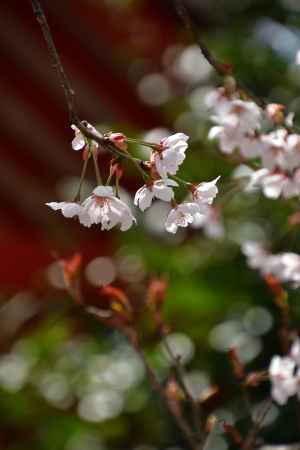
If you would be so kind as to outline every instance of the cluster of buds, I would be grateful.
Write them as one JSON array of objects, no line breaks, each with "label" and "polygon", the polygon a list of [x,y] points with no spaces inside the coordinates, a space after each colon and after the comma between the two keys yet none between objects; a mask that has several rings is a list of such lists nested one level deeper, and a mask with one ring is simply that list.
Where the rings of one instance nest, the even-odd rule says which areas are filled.
[{"label": "cluster of buds", "polygon": [[[193,223],[206,223],[211,214],[211,206],[218,192],[217,183],[219,177],[209,182],[204,182],[194,185],[178,178],[176,174],[185,157],[189,137],[182,133],[177,133],[161,140],[159,144],[142,143],[152,149],[150,160],[139,163],[130,154],[128,150],[128,142],[137,142],[119,133],[109,133],[106,138],[117,152],[119,159],[123,154],[127,158],[132,159],[142,173],[145,183],[136,193],[134,199],[134,203],[142,212],[150,207],[155,198],[165,202],[169,202],[172,206],[165,224],[166,230],[171,233],[176,233],[178,227],[186,227]],[[77,217],[80,223],[89,228],[94,224],[101,225],[101,230],[109,230],[118,225],[121,231],[127,231],[136,221],[130,207],[119,198],[118,188],[121,170],[112,163],[110,173],[105,185],[103,185],[98,165],[99,146],[97,142],[88,138],[74,125],[75,136],[72,142],[73,150],[84,150],[84,160],[83,179],[89,158],[93,157],[98,185],[87,199],[80,203],[80,188],[75,200],[71,202],[51,202],[46,204],[54,210],[60,210],[65,217],[70,218]],[[186,200],[179,204],[175,202],[174,188],[178,187],[181,182],[188,190],[190,195]],[[97,138],[105,139],[91,125],[87,124],[87,129],[93,132]],[[116,179],[115,187],[109,185],[114,175]]]},{"label": "cluster of buds", "polygon": [[[271,104],[267,105],[264,112],[255,102],[242,100],[236,90],[230,91],[224,88],[219,88],[209,93],[206,99],[207,106],[214,112],[211,118],[217,125],[212,128],[209,133],[209,139],[218,139],[221,152],[231,155],[235,150],[239,151],[244,160],[259,160],[261,169],[251,170],[250,181],[247,189],[261,188],[265,196],[272,199],[282,198],[291,198],[300,195],[300,135],[290,131],[292,120],[284,117],[284,106],[279,104]],[[261,132],[263,119],[268,120],[278,128],[268,133]]]}]

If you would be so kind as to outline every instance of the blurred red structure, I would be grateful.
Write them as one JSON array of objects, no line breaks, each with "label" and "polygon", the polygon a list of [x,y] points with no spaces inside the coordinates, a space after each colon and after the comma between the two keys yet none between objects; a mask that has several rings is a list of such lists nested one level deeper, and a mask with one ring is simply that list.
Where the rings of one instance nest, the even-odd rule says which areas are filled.
[{"label": "blurred red structure", "polygon": [[[29,1],[11,0],[0,4],[0,46],[2,66],[0,81],[1,106],[0,111],[1,152],[0,181],[1,210],[0,243],[1,252],[0,279],[2,290],[20,288],[27,284],[35,271],[51,260],[51,250],[59,232],[53,231],[62,221],[43,206],[45,202],[56,198],[55,185],[62,176],[79,174],[80,168],[79,155],[71,151],[69,143],[72,137],[63,95],[50,61],[39,27],[33,15]],[[92,123],[113,121],[127,123],[146,129],[163,123],[156,112],[141,102],[136,92],[135,84],[137,75],[129,71],[130,63],[141,60],[150,70],[157,70],[160,65],[161,54],[175,39],[174,25],[160,3],[151,1],[138,2],[134,8],[121,6],[122,2],[105,2],[81,0],[41,0],[47,14],[55,40],[66,69],[77,94],[78,105],[81,116]],[[86,230],[79,231],[75,224],[74,229],[76,243],[88,247]],[[68,248],[60,231],[61,248]],[[101,233],[93,234],[95,240],[101,243]],[[66,233],[69,241],[69,227]]]}]

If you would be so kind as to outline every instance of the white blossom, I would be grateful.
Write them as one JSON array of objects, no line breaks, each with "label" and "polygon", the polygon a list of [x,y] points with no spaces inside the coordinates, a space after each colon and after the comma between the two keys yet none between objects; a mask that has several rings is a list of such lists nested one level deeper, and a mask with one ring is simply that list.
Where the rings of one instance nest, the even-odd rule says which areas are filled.
[{"label": "white blossom", "polygon": [[220,178],[220,176],[209,182],[203,182],[197,185],[192,191],[193,199],[198,205],[204,205],[202,204],[210,205],[212,204],[214,200],[218,193],[218,190],[217,183]]},{"label": "white blossom", "polygon": [[218,139],[221,151],[228,154],[232,153],[236,148],[240,148],[243,155],[248,158],[256,157],[260,152],[260,146],[255,137],[255,131],[259,129],[261,125],[261,121],[262,113],[260,108],[252,101],[243,101],[235,97],[230,98],[221,90],[210,92],[206,99],[206,104],[213,109],[214,113],[210,118],[217,124],[210,131],[208,135],[209,139]]},{"label": "white blossom", "polygon": [[151,206],[153,199],[156,198],[164,201],[169,202],[174,198],[174,193],[172,188],[179,185],[173,180],[169,179],[161,179],[150,183],[143,186],[136,192],[134,200],[134,204],[140,208],[143,211]]},{"label": "white blossom", "polygon": [[158,174],[163,178],[167,178],[168,174],[173,175],[177,173],[179,167],[185,159],[185,152],[188,147],[188,143],[187,142],[189,138],[188,136],[182,133],[177,133],[161,140],[157,150],[152,153],[151,160],[155,167]]},{"label": "white blossom", "polygon": [[56,211],[60,210],[64,217],[68,218],[72,218],[76,216],[80,213],[81,208],[80,204],[79,204],[75,202],[50,202],[45,204]]},{"label": "white blossom", "polygon": [[247,262],[250,267],[254,269],[258,269],[263,276],[272,275],[280,281],[284,283],[291,283],[293,287],[298,287],[300,284],[300,255],[292,252],[284,252],[276,254],[272,254],[266,251],[263,246],[259,243],[251,241],[246,241],[242,246],[242,251],[247,258]]},{"label": "white blossom", "polygon": [[271,170],[275,168],[286,169],[286,159],[287,137],[287,131],[284,129],[279,129],[275,131],[261,136],[261,141],[263,146],[264,146],[261,157],[262,157],[262,166]]},{"label": "white blossom", "polygon": [[239,144],[239,148],[241,153],[244,158],[249,159],[260,157],[263,151],[263,145],[260,138],[254,135],[253,136],[249,135],[250,136],[245,136],[240,140]]},{"label": "white blossom", "polygon": [[127,231],[136,221],[129,207],[122,201],[114,195],[113,188],[108,186],[99,186],[94,189],[93,194],[82,203],[79,219],[80,223],[88,227],[89,227],[93,224],[101,224],[101,230],[109,230],[118,224],[120,224],[121,231]]},{"label": "white blossom", "polygon": [[194,222],[197,215],[201,213],[200,208],[198,204],[194,202],[183,202],[171,210],[167,218],[165,225],[167,231],[174,234],[177,232],[178,227],[186,227]]},{"label": "white blossom", "polygon": [[277,199],[281,196],[286,199],[294,197],[300,195],[300,169],[298,169],[291,174],[283,171],[273,171],[263,168],[256,171],[249,171],[249,181],[244,190],[251,192],[254,188],[261,188],[265,196],[272,199]]},{"label": "white blossom", "polygon": [[295,395],[298,389],[298,379],[295,375],[296,364],[290,357],[286,357],[274,356],[271,361],[269,368],[269,374],[272,386],[271,393],[272,397],[278,404],[282,405],[286,404],[289,397]]}]

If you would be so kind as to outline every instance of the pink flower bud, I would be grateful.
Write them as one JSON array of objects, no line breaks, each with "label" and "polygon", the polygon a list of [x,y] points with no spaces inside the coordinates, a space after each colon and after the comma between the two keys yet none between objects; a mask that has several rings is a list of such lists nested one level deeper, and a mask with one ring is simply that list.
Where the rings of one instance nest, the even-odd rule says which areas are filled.
[{"label": "pink flower bud", "polygon": [[279,124],[283,123],[284,119],[284,115],[283,113],[285,108],[284,105],[280,104],[276,104],[275,103],[271,104],[268,104],[266,107],[266,114],[269,119],[273,122],[277,124]]},{"label": "pink flower bud", "polygon": [[112,141],[116,147],[117,147],[121,150],[127,150],[128,145],[127,147],[126,137],[124,134],[120,133],[116,132],[118,133],[110,133],[109,136],[110,141]]}]

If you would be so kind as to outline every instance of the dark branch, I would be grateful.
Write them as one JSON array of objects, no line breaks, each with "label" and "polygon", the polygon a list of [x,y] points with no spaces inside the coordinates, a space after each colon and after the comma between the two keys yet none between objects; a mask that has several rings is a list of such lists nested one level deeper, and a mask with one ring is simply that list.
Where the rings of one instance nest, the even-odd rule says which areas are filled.
[{"label": "dark branch", "polygon": [[221,62],[217,59],[206,45],[203,40],[200,34],[197,26],[192,19],[184,3],[184,0],[175,0],[175,4],[177,12],[182,21],[192,38],[198,45],[203,55],[208,62],[215,70],[219,75],[223,77],[227,75],[233,75],[237,84],[237,88],[241,90],[250,98],[257,103],[260,107],[264,108],[267,104],[265,100],[251,92],[248,88],[244,86],[242,82],[236,78],[235,74],[232,73],[232,66],[227,63]]},{"label": "dark branch", "polygon": [[76,125],[84,135],[86,137],[93,140],[115,156],[120,156],[130,160],[143,171],[140,166],[142,161],[137,158],[132,157],[130,154],[120,151],[110,140],[103,137],[89,129],[87,127],[84,121],[80,120],[76,109],[75,100],[75,93],[67,76],[58,52],[46,17],[43,9],[39,1],[40,0],[30,0],[34,14],[41,28],[52,62],[54,68],[56,72],[65,96],[66,103],[68,108],[70,123]]},{"label": "dark branch", "polygon": [[203,447],[198,444],[193,432],[189,424],[181,414],[176,414],[171,406],[169,399],[164,388],[161,384],[152,368],[148,363],[143,350],[139,343],[136,333],[132,334],[132,329],[128,329],[124,328],[123,332],[126,337],[131,345],[135,350],[141,359],[143,363],[147,376],[150,382],[152,387],[159,395],[163,401],[166,407],[175,420],[179,429],[181,430],[187,441],[191,450],[199,450]]},{"label": "dark branch", "polygon": [[219,75],[223,76],[228,74],[231,68],[226,64],[219,62],[206,45],[203,41],[198,31],[197,27],[194,23],[185,6],[183,0],[175,0],[175,3],[178,14],[182,21],[194,40],[195,40],[200,48],[202,53],[205,58],[209,63],[216,71]]},{"label": "dark branch", "polygon": [[266,417],[272,405],[272,400],[271,398],[267,400],[266,400],[259,411],[257,415],[257,418],[253,426],[246,437],[245,441],[243,445],[243,450],[251,450],[254,446],[255,448],[255,442],[258,435],[260,431]]},{"label": "dark branch", "polygon": [[64,92],[65,97],[69,113],[70,121],[72,123],[78,121],[78,117],[76,112],[75,103],[75,93],[67,76],[64,69],[59,55],[53,40],[49,25],[46,17],[39,1],[37,0],[30,0],[34,14],[42,30],[43,35],[47,45],[49,53],[51,57],[53,66],[55,70],[60,81],[61,86]]}]

